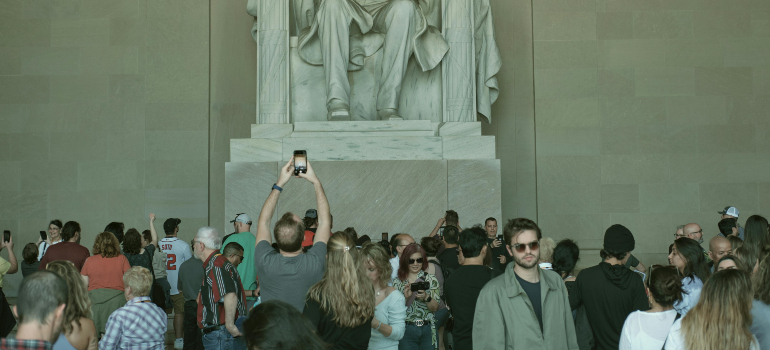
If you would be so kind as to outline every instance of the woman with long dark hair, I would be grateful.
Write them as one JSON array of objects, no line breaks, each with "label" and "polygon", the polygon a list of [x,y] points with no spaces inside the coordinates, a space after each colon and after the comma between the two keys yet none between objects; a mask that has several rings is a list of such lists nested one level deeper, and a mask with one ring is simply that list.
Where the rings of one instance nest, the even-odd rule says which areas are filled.
[{"label": "woman with long dark hair", "polygon": [[333,349],[367,349],[372,331],[370,325],[374,316],[375,302],[375,294],[373,285],[367,276],[354,241],[348,234],[340,231],[333,234],[328,241],[326,268],[323,278],[309,289],[303,313],[311,322],[315,326],[317,334],[327,343],[331,344]]},{"label": "woman with long dark hair", "polygon": [[759,346],[757,340],[749,330],[752,323],[751,309],[752,305],[752,288],[749,273],[736,269],[731,269],[717,272],[705,282],[700,297],[700,301],[691,309],[689,313],[673,324],[666,341],[665,350],[672,350],[684,349],[691,350],[707,350],[743,349],[758,350]]},{"label": "woman with long dark hair", "polygon": [[270,300],[255,306],[248,318],[244,323],[244,337],[249,350],[324,350],[328,348],[318,336],[316,331],[308,320],[299,313],[295,307],[285,302],[277,300]]},{"label": "woman with long dark hair", "polygon": [[682,281],[683,285],[683,295],[682,300],[675,303],[674,308],[677,312],[683,316],[698,302],[703,284],[710,276],[710,270],[707,264],[701,247],[698,242],[689,238],[683,237],[678,239],[674,242],[672,250],[668,258],[680,274],[684,277]]},{"label": "woman with long dark hair", "polygon": [[651,309],[646,311],[635,311],[628,315],[623,326],[620,339],[619,350],[658,350],[662,348],[672,325],[679,317],[673,306],[675,302],[682,301],[682,278],[674,267],[665,267],[651,268],[650,273],[645,285]]},{"label": "woman with long dark hair", "polygon": [[[431,350],[438,346],[435,313],[439,306],[440,299],[439,284],[435,276],[426,272],[428,265],[427,255],[424,249],[416,244],[407,245],[401,255],[397,276],[392,281],[393,287],[405,296],[407,309],[405,333],[399,344],[399,350]],[[417,290],[411,290],[414,284]]]},{"label": "woman with long dark hair", "polygon": [[754,291],[754,298],[751,312],[753,319],[751,330],[758,340],[761,349],[770,349],[770,248],[765,247],[760,257],[759,265],[756,273],[752,276]]},{"label": "woman with long dark hair", "polygon": [[[744,246],[748,249],[753,250],[754,256],[758,256],[760,251],[767,245],[770,244],[770,233],[768,221],[765,217],[758,215],[752,215],[747,219],[744,231]],[[746,263],[749,264],[748,260]]]}]

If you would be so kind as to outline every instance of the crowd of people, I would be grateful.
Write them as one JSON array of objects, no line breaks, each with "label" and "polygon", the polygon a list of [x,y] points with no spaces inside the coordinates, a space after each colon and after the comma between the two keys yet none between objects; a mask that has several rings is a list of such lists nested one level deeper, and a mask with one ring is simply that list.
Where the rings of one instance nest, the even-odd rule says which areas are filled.
[{"label": "crowd of people", "polygon": [[[92,250],[80,245],[81,228],[77,222],[50,221],[46,239],[24,246],[20,267],[24,276],[14,310],[19,322],[14,340],[6,337],[17,323],[2,292],[2,276],[19,271],[12,239],[0,241],[0,250],[8,250],[8,260],[0,258],[0,345],[0,349],[164,349],[169,315],[173,315],[175,349],[460,349],[770,349],[770,232],[766,218],[755,214],[747,219],[744,227],[738,224],[739,211],[731,206],[720,212],[719,234],[709,239],[708,250],[702,248],[705,232],[696,222],[675,228],[666,266],[646,265],[631,254],[637,243],[633,233],[620,223],[606,229],[598,265],[576,271],[581,249],[570,238],[557,242],[546,236],[535,222],[526,218],[508,219],[499,235],[497,219],[490,217],[482,224],[462,229],[457,213],[449,209],[431,233],[417,241],[405,232],[375,242],[351,228],[332,233],[332,216],[323,186],[308,162],[306,173],[295,174],[291,160],[283,168],[262,208],[253,235],[251,217],[241,212],[231,222],[235,231],[223,237],[214,227],[201,227],[190,244],[178,238],[181,220],[172,217],[163,223],[165,237],[159,238],[154,226],[155,215],[149,215],[149,229],[142,232],[114,221],[96,236]],[[291,212],[284,214],[270,227],[284,185],[294,177],[306,180],[315,188],[316,208],[306,211],[304,219]]]}]

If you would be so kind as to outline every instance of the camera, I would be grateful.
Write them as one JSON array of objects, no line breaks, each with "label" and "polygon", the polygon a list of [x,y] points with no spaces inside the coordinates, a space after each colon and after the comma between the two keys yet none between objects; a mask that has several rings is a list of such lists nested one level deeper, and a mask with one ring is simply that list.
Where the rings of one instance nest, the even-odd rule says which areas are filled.
[{"label": "camera", "polygon": [[412,292],[421,291],[426,291],[430,289],[430,283],[426,281],[422,281],[424,282],[415,282],[411,284],[411,290]]}]

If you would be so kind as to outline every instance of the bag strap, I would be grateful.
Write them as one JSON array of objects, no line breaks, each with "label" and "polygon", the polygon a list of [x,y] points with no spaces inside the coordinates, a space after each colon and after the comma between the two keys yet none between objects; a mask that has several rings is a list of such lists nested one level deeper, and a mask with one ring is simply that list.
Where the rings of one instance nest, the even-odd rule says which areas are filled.
[{"label": "bag strap", "polygon": [[[681,318],[681,314],[679,313],[677,313],[675,318],[673,322],[672,323],[671,327],[668,328],[670,329],[677,320]],[[668,337],[666,337],[666,340],[665,340],[661,349],[662,350],[664,350],[667,342]]]}]

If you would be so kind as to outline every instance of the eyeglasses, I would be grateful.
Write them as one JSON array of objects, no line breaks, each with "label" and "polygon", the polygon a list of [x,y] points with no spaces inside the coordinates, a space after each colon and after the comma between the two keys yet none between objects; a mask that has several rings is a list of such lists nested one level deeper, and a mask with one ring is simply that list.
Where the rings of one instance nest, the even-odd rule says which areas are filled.
[{"label": "eyeglasses", "polygon": [[410,265],[416,263],[421,264],[425,261],[424,260],[423,258],[419,258],[417,259],[409,259],[408,261]]},{"label": "eyeglasses", "polygon": [[513,245],[514,250],[519,253],[523,253],[528,245],[530,247],[528,248],[532,251],[538,250],[539,246],[539,241],[533,241],[533,242],[522,244],[517,243]]}]

